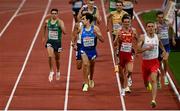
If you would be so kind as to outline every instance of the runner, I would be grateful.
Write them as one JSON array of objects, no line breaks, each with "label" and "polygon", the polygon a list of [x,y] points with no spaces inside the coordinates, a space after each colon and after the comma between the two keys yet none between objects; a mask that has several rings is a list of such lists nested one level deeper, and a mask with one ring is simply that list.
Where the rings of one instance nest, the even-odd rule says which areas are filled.
[{"label": "runner", "polygon": [[83,86],[82,91],[88,91],[89,86],[90,87],[93,88],[94,86],[93,76],[95,64],[95,62],[97,55],[96,49],[97,39],[98,39],[102,42],[104,42],[104,40],[101,33],[99,28],[95,25],[93,25],[93,18],[92,14],[86,13],[85,16],[82,21],[83,21],[84,27],[82,27],[80,31],[81,35],[81,50],[80,48],[82,61],[83,70],[83,74],[84,82]]},{"label": "runner", "polygon": [[78,14],[78,20],[81,20],[82,15],[86,13],[89,13],[93,15],[93,23],[95,24],[97,24],[95,23],[100,24],[101,20],[101,16],[100,16],[98,7],[94,5],[96,4],[95,3],[94,0],[88,0],[87,3],[87,5],[83,5],[83,6],[80,10]]},{"label": "runner", "polygon": [[[142,53],[143,60],[142,65],[142,70],[144,82],[145,87],[150,91],[152,90],[152,99],[151,104],[152,108],[156,107],[157,103],[156,104],[157,87],[157,76],[159,65],[158,56],[159,50],[159,46],[163,51],[163,52],[162,56],[165,61],[167,59],[167,55],[164,47],[163,46],[162,42],[160,40],[158,35],[156,34],[155,33],[155,24],[153,22],[149,22],[146,24],[146,28],[147,34],[145,34],[141,35],[138,41],[138,52],[141,53]],[[152,83],[152,87],[151,85]]]},{"label": "runner", "polygon": [[[161,40],[165,48],[167,53],[168,53],[168,57],[169,57],[170,49],[170,38],[172,38],[172,43],[174,47],[176,44],[175,37],[172,24],[169,23],[167,19],[166,21],[164,18],[164,13],[162,11],[158,11],[156,15],[157,19],[156,26],[156,30],[159,35],[160,33],[161,39]],[[168,58],[167,60],[163,60],[161,56],[162,51],[161,49],[159,55],[159,59],[161,63],[162,64],[163,64],[164,67],[161,66],[163,65],[160,65],[161,73],[163,75],[164,79],[164,84],[166,85],[170,84],[169,83],[167,76],[166,76],[168,64]],[[159,77],[158,87],[161,88],[161,85],[160,80],[161,80]],[[170,31],[168,30],[172,30],[171,32],[173,33],[169,33]]]},{"label": "runner", "polygon": [[[119,74],[122,86],[122,88],[121,95],[125,96],[125,91],[128,92],[132,92],[127,84],[127,77],[129,81],[130,80],[133,69],[133,60],[132,49],[135,48],[137,35],[136,29],[132,28],[131,25],[131,19],[129,15],[124,15],[122,19],[122,27],[119,31],[114,41],[114,45],[116,46],[118,44],[120,48],[119,55],[120,62],[118,66],[119,66]],[[127,71],[127,76],[126,74]],[[126,87],[126,91],[125,89]]]},{"label": "runner", "polygon": [[[118,31],[121,27],[122,23],[122,18],[125,14],[129,14],[128,13],[122,10],[123,6],[123,2],[119,1],[117,1],[116,4],[116,11],[113,11],[107,15],[107,31],[111,30],[110,29],[109,27],[112,26],[112,36],[113,42],[115,38]],[[114,47],[114,57],[116,62],[120,61],[118,59],[118,49],[119,51],[118,47]],[[118,66],[116,66],[116,69],[118,69]],[[116,64],[118,64],[117,62]]]},{"label": "runner", "polygon": [[75,24],[74,29],[72,33],[72,46],[73,48],[76,52],[76,65],[78,70],[80,70],[82,67],[82,62],[80,48],[81,50],[81,35],[80,31],[83,27],[84,26],[82,21],[85,17],[84,15],[81,19],[81,21]]},{"label": "runner", "polygon": [[47,41],[45,46],[46,46],[48,54],[48,58],[50,60],[48,60],[50,69],[49,78],[50,83],[53,79],[54,72],[53,67],[53,59],[55,59],[56,67],[56,80],[59,80],[60,78],[60,53],[62,49],[61,45],[62,33],[65,34],[66,34],[65,29],[64,22],[60,19],[58,17],[58,9],[52,9],[51,12],[51,18],[45,20],[44,27],[44,35],[42,39],[44,43],[47,36],[48,37]]}]

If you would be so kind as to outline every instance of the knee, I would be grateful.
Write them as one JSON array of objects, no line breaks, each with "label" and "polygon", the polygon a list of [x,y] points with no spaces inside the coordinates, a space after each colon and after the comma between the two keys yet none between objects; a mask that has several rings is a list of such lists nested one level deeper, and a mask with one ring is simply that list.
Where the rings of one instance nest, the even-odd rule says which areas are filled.
[{"label": "knee", "polygon": [[55,60],[58,61],[59,60],[59,56],[55,56]]},{"label": "knee", "polygon": [[87,68],[91,66],[90,65],[88,62],[84,62],[83,65],[86,69]]}]

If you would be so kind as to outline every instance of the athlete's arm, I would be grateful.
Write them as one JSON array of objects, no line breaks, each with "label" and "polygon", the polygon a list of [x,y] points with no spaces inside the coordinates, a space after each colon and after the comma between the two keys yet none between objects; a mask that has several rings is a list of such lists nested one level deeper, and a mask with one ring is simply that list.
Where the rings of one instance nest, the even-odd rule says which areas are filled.
[{"label": "athlete's arm", "polygon": [[78,21],[80,21],[82,16],[82,11],[84,7],[82,6],[78,13],[77,18]]},{"label": "athlete's arm", "polygon": [[162,56],[164,60],[167,60],[168,56],[168,55],[163,45],[163,44],[160,39],[159,35],[158,34],[159,46],[163,52],[161,56]]},{"label": "athlete's arm", "polygon": [[175,46],[176,44],[175,37],[174,28],[173,30],[173,25],[169,23],[168,22],[169,28],[170,35],[169,33],[170,37],[172,37],[172,45]]},{"label": "athlete's arm", "polygon": [[64,24],[64,22],[63,21],[59,19],[59,24],[64,35],[65,33],[66,35],[66,30]]},{"label": "athlete's arm", "polygon": [[137,53],[141,53],[148,50],[152,50],[153,48],[153,46],[150,46],[146,48],[142,48],[142,44],[143,46],[145,36],[144,35],[140,35],[140,39],[139,37],[138,42],[137,47],[138,45]]},{"label": "athlete's arm", "polygon": [[119,32],[120,31],[118,31],[115,37],[115,40],[113,42],[114,47],[118,47],[120,39],[118,38],[121,36]]},{"label": "athlete's arm", "polygon": [[42,41],[44,42],[46,37],[46,33],[47,29],[48,20],[47,18],[44,22],[44,35],[42,37]]},{"label": "athlete's arm", "polygon": [[97,6],[96,13],[97,23],[100,24],[101,23],[101,19],[102,19],[99,13],[99,10]]},{"label": "athlete's arm", "polygon": [[97,37],[103,44],[104,41],[104,37],[103,39],[102,34],[99,28],[100,27],[94,26],[94,30]]},{"label": "athlete's arm", "polygon": [[78,23],[76,23],[74,27],[74,29],[71,35],[71,45],[75,51],[76,49],[77,51],[77,46],[76,45],[78,34],[79,34],[81,29],[80,28]]}]

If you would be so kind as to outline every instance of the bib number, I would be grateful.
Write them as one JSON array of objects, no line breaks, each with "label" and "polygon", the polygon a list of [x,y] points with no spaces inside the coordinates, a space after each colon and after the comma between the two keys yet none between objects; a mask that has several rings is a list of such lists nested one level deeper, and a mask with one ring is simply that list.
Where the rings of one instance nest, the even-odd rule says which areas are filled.
[{"label": "bib number", "polygon": [[121,28],[121,25],[119,24],[113,24],[113,30],[117,30]]},{"label": "bib number", "polygon": [[94,43],[94,38],[88,37],[84,38],[83,41],[84,47],[88,47],[96,45]]},{"label": "bib number", "polygon": [[53,40],[58,40],[58,32],[56,31],[49,31],[49,38]]},{"label": "bib number", "polygon": [[132,43],[122,43],[121,47],[121,51],[126,52],[131,52],[132,50]]},{"label": "bib number", "polygon": [[162,35],[161,39],[168,39],[168,35],[169,37],[168,32],[161,32],[161,37]]}]

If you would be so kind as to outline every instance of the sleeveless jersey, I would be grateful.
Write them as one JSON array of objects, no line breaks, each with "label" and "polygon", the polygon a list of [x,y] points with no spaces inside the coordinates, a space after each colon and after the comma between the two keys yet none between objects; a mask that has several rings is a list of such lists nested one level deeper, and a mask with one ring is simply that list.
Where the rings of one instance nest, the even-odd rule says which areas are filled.
[{"label": "sleeveless jersey", "polygon": [[161,36],[161,40],[164,46],[165,45],[169,44],[169,27],[167,23],[166,22],[162,23],[164,24],[156,23],[157,24],[157,28],[158,34],[162,35]]},{"label": "sleeveless jersey", "polygon": [[51,23],[51,19],[49,19],[48,22],[48,40],[57,41],[61,41],[62,33],[62,31],[59,25],[59,21],[58,20],[53,24]]},{"label": "sleeveless jersey", "polygon": [[128,13],[122,10],[120,13],[117,11],[112,11],[111,13],[112,17],[112,21],[113,29],[114,33],[116,33],[118,29],[119,30],[121,27],[122,21],[122,17],[126,14]]},{"label": "sleeveless jersey", "polygon": [[97,41],[97,39],[94,33],[94,26],[91,26],[89,30],[88,30],[84,27],[83,26],[81,37],[81,45],[82,47],[81,46],[82,50],[91,50],[95,49]]},{"label": "sleeveless jersey", "polygon": [[142,47],[145,48],[146,48],[152,45],[154,46],[152,50],[148,50],[143,52],[142,54],[143,58],[143,60],[147,60],[156,59],[158,58],[159,50],[159,42],[157,34],[154,34],[154,37],[150,38],[152,37],[147,37],[149,36],[145,34],[144,43]]},{"label": "sleeveless jersey", "polygon": [[120,42],[121,46],[120,47],[120,51],[125,52],[130,52],[131,53],[132,52],[132,48],[133,36],[133,31],[131,27],[128,31],[124,31],[122,28],[119,32],[121,36],[120,35],[121,44]]}]

